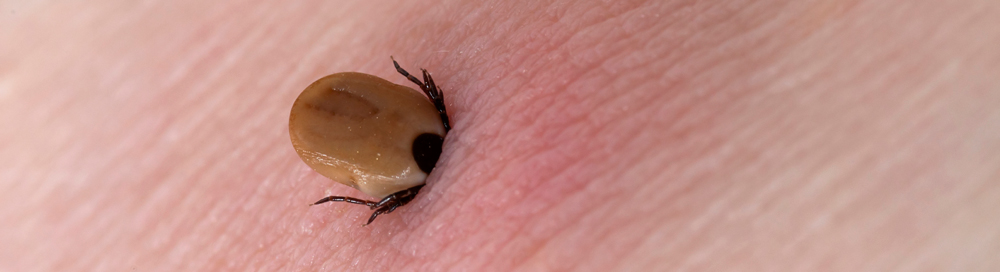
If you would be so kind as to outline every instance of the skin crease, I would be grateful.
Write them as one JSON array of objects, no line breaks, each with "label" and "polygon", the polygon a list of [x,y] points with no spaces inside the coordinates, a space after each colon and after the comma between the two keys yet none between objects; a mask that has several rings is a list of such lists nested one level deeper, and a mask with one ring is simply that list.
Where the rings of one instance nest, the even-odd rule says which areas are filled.
[{"label": "skin crease", "polygon": [[[622,271],[994,271],[1000,269],[1000,221],[1000,85],[1000,5],[991,1],[669,1],[638,1],[448,1],[379,5],[325,1],[279,2],[170,1],[142,4],[132,1],[54,1],[0,4],[0,188],[0,271],[235,271],[450,270],[473,271],[543,270]],[[366,196],[312,172],[295,154],[287,136],[288,112],[296,96],[315,79],[340,71],[366,72],[417,89],[392,69],[390,54],[412,72],[427,67],[443,90],[454,127],[447,137],[442,158],[418,197],[411,203],[363,228],[369,209],[342,203],[308,207],[326,195]]]}]

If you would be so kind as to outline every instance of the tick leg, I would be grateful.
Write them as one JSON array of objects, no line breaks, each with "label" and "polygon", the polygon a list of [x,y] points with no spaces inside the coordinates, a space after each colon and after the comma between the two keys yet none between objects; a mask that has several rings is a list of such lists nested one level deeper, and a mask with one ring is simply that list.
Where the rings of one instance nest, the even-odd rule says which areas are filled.
[{"label": "tick leg", "polygon": [[446,131],[447,132],[451,130],[450,122],[446,112],[446,109],[443,96],[443,92],[441,92],[439,87],[434,83],[432,77],[425,69],[421,69],[423,75],[424,81],[422,82],[417,78],[409,73],[396,62],[392,56],[391,58],[397,71],[398,72],[403,75],[409,80],[419,86],[432,102],[435,106],[439,113]]},{"label": "tick leg", "polygon": [[324,198],[311,205],[321,204],[327,202],[345,202],[354,204],[365,205],[371,209],[375,210],[365,225],[372,223],[378,215],[391,213],[397,208],[407,204],[414,199],[419,191],[424,185],[422,184],[392,194],[384,198],[377,202],[342,196],[330,196]]},{"label": "tick leg", "polygon": [[396,208],[400,207],[400,205],[399,205],[394,205],[390,206],[387,206],[388,210],[383,213],[386,214],[393,212]]},{"label": "tick leg", "polygon": [[430,76],[426,69],[421,68],[422,73],[424,82],[424,87],[426,87],[422,89],[430,96],[432,100],[433,99],[439,94],[438,90],[434,87],[437,87],[433,84],[433,80]]},{"label": "tick leg", "polygon": [[443,95],[439,88],[433,81],[432,77],[426,70],[422,69],[425,78],[426,84],[429,88],[424,90],[424,91],[432,101],[438,111],[443,123],[446,132],[450,131],[451,128],[449,118],[446,111],[445,103]]},{"label": "tick leg", "polygon": [[391,205],[380,208],[374,212],[373,213],[365,225],[366,226],[372,223],[379,214],[388,213],[395,209],[396,205]]},{"label": "tick leg", "polygon": [[368,206],[373,209],[380,203],[378,202],[364,200],[350,197],[338,196],[328,196],[312,204],[312,205],[316,205],[321,204],[327,202],[345,202],[355,204],[364,205]]},{"label": "tick leg", "polygon": [[412,200],[416,196],[419,191],[424,185],[415,186],[392,194],[375,203],[373,209],[377,208],[381,208],[395,204],[397,206],[401,206],[406,204]]},{"label": "tick leg", "polygon": [[403,75],[412,82],[416,84],[422,88],[420,89],[425,89],[426,87],[423,82],[422,82],[418,79],[407,72],[407,71],[400,67],[400,65],[395,61],[393,57],[390,57],[392,60],[395,67],[397,71],[398,72]]},{"label": "tick leg", "polygon": [[373,202],[369,201],[369,203],[374,203],[374,206],[369,205],[372,209],[376,209],[371,216],[366,224],[367,225],[371,223],[378,215],[390,213],[399,207],[407,204],[412,200],[413,200],[419,191],[424,185],[418,185],[402,191],[397,192],[388,196],[377,202]]},{"label": "tick leg", "polygon": [[375,205],[372,209],[385,207],[387,205],[391,205],[391,203],[399,202],[397,200],[401,192],[405,192],[406,190],[403,191],[399,192],[390,195],[384,198],[375,204]]},{"label": "tick leg", "polygon": [[383,214],[388,214],[392,212],[397,208],[402,205],[404,205],[397,202],[394,202],[390,204],[381,208],[380,208],[374,212],[365,225],[367,226],[369,224],[373,222],[373,221],[378,215]]}]

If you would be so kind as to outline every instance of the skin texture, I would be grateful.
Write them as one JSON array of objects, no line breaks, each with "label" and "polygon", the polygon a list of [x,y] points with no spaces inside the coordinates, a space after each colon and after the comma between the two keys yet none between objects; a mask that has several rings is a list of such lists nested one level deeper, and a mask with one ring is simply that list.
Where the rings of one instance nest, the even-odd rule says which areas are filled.
[{"label": "skin texture", "polygon": [[[996,1],[623,1],[574,1],[413,1],[400,4],[317,1],[239,1],[9,1],[0,3],[0,223],[0,271],[258,271],[427,270],[502,271],[512,270],[757,271],[997,271],[1000,265],[1000,125],[1000,9]],[[391,68],[390,54],[408,69],[427,68],[443,89],[453,124],[437,167],[415,201],[363,228],[369,209],[342,203],[308,207],[311,202],[328,195],[366,196],[313,172],[297,157],[288,140],[287,123],[290,105],[305,86],[324,75],[345,71],[364,72],[415,88]]]}]

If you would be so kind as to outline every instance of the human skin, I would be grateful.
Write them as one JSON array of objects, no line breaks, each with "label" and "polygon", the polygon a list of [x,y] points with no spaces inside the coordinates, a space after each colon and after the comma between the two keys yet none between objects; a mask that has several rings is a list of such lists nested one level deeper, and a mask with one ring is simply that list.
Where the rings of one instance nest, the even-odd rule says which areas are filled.
[{"label": "human skin", "polygon": [[[63,1],[0,3],[0,233],[0,271],[397,271],[420,270],[503,271],[513,270],[654,271],[997,271],[1000,261],[1000,119],[1000,6],[994,1],[763,1],[439,1],[407,1],[399,4],[316,1],[260,1],[256,3],[213,1]],[[335,72],[361,71],[415,88],[391,68],[390,54],[406,69],[427,68],[444,91],[454,129],[448,134],[442,157],[419,196],[411,203],[364,226],[370,210],[341,202],[309,207],[309,203],[329,195],[367,196],[315,173],[297,157],[288,139],[287,120],[292,101],[311,81]]]}]

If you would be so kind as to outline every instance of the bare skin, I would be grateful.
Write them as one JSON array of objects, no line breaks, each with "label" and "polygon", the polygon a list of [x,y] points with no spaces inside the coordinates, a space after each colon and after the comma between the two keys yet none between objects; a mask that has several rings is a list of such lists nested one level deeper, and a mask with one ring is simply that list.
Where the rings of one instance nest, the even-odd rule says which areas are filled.
[{"label": "bare skin", "polygon": [[[993,1],[764,1],[610,1],[605,5],[575,1],[411,2],[390,8],[353,3],[261,1],[261,7],[205,1],[134,4],[129,1],[58,1],[0,4],[0,205],[0,271],[376,271],[438,270],[835,271],[997,271],[1000,264],[1000,84],[1000,7]],[[453,127],[445,141],[444,152],[428,183],[411,203],[365,227],[370,209],[343,203],[308,206],[325,195],[366,196],[314,173],[294,154],[287,133],[288,110],[296,95],[315,79],[334,72],[359,71],[409,85],[391,66],[390,54],[407,69],[427,68],[444,92]]]}]

